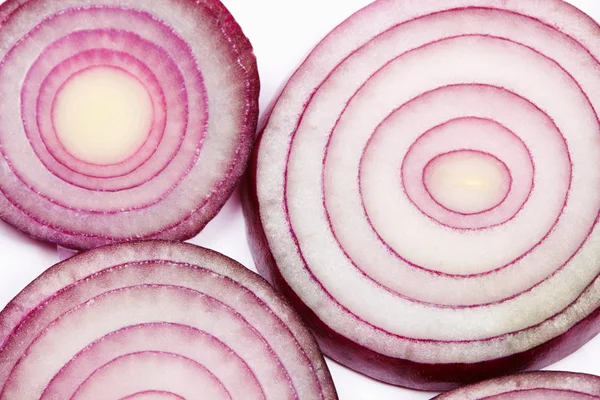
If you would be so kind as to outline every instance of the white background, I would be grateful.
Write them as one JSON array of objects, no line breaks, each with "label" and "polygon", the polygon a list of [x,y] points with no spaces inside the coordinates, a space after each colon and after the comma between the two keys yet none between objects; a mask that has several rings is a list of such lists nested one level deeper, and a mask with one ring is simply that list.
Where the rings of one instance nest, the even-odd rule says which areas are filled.
[{"label": "white background", "polygon": [[[262,112],[270,105],[289,77],[318,41],[340,22],[365,5],[369,4],[371,0],[222,0],[238,21],[253,44],[258,61],[262,87],[260,100]],[[50,265],[58,261],[56,246],[35,241],[0,221],[0,309],[26,285]],[[193,242],[219,251],[254,269],[253,263],[246,243],[245,230],[238,193],[236,192],[221,212]],[[341,400],[397,400],[430,399],[433,394],[397,388],[368,379],[334,363],[329,363]],[[600,335],[574,354],[548,369],[565,370],[600,374]],[[600,21],[600,0],[569,0],[595,18]]]}]

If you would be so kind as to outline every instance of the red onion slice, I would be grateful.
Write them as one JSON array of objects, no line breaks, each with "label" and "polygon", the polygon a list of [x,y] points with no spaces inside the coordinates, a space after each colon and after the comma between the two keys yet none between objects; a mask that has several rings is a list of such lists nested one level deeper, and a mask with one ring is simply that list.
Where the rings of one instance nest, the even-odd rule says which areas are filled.
[{"label": "red onion slice", "polygon": [[159,391],[143,391],[145,392],[140,392],[127,397],[122,400],[184,400],[184,398],[178,395],[169,392]]},{"label": "red onion slice", "polygon": [[186,239],[196,234],[217,213],[231,193],[245,166],[256,128],[259,84],[255,60],[250,44],[233,18],[218,0],[170,0],[158,3],[135,0],[62,1],[42,0],[10,0],[0,5],[0,15],[4,16],[0,47],[0,101],[2,105],[0,121],[0,188],[1,218],[33,236],[71,248],[84,249],[109,243],[137,239]]},{"label": "red onion slice", "polygon": [[252,165],[245,204],[253,255],[261,273],[285,294],[307,320],[326,354],[343,364],[384,382],[420,389],[441,390],[511,372],[544,367],[576,350],[600,330],[598,314],[600,303],[598,213],[600,201],[600,126],[597,115],[600,102],[600,28],[592,19],[563,1],[473,0],[427,1],[381,0],[356,13],[319,44],[289,82],[275,106],[258,145]]},{"label": "red onion slice", "polygon": [[434,397],[439,400],[474,400],[478,399],[495,400],[542,400],[546,399],[561,400],[589,400],[600,399],[600,377],[593,375],[568,372],[555,372],[546,371],[542,372],[525,373],[491,380],[459,389]]},{"label": "red onion slice", "polygon": [[193,245],[169,242],[148,241],[102,247],[76,256],[51,268],[20,293],[0,314],[0,399],[72,399],[159,397],[163,393],[176,398],[196,398],[235,399],[337,399],[325,362],[315,342],[298,317],[276,292],[257,275],[222,255]]}]

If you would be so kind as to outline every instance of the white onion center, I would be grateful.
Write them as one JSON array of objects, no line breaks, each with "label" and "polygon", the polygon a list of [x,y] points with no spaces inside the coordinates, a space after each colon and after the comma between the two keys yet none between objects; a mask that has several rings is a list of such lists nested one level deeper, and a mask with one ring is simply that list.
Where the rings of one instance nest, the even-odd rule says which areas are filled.
[{"label": "white onion center", "polygon": [[64,148],[71,154],[82,161],[103,165],[119,163],[136,153],[148,137],[153,122],[153,109],[151,97],[142,83],[132,75],[121,69],[110,67],[92,67],[72,76],[60,90],[55,99],[52,116],[56,134]]},{"label": "white onion center", "polygon": [[438,204],[451,211],[464,214],[471,214],[480,213],[493,208],[502,202],[507,196],[511,182],[510,173],[504,163],[490,154],[466,150],[444,153],[430,161],[423,172],[423,181],[430,195]]}]

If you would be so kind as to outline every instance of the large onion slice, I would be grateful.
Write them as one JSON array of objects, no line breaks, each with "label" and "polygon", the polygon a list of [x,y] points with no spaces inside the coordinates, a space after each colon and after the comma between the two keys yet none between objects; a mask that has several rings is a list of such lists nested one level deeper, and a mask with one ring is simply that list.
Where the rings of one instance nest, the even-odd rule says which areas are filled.
[{"label": "large onion slice", "polygon": [[177,399],[321,399],[337,399],[326,364],[314,340],[297,315],[277,293],[259,276],[221,254],[189,244],[149,241],[114,245],[91,250],[52,267],[21,292],[0,314],[0,399],[119,399],[128,398]]},{"label": "large onion slice", "polygon": [[597,214],[600,208],[600,28],[589,16],[560,0],[380,0],[361,10],[329,34],[315,49],[291,79],[274,108],[256,150],[249,181],[246,211],[254,256],[261,272],[288,297],[309,323],[326,354],[348,366],[384,382],[421,389],[441,390],[511,372],[544,367],[579,348],[600,330],[600,237]]},{"label": "large onion slice", "polygon": [[452,391],[434,398],[438,400],[477,400],[481,399],[498,400],[589,400],[600,399],[600,377],[594,375],[565,372],[546,372],[525,373],[491,380]]},{"label": "large onion slice", "polygon": [[151,238],[180,240],[194,236],[220,209],[231,193],[245,167],[256,129],[259,84],[255,58],[250,44],[233,18],[219,0],[177,0],[155,1],[131,0],[8,0],[1,5],[0,66],[0,218],[33,236],[72,248],[83,249],[120,241]]}]

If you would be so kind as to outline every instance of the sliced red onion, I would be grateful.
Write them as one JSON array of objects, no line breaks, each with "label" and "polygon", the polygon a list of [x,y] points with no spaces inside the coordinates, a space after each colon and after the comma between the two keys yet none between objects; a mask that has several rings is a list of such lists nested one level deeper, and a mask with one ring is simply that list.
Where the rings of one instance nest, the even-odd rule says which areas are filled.
[{"label": "sliced red onion", "polygon": [[361,10],[329,34],[315,49],[291,79],[274,108],[254,155],[246,200],[246,213],[254,256],[261,273],[288,297],[309,323],[326,355],[377,380],[419,389],[442,390],[508,373],[544,367],[576,350],[600,330],[600,237],[597,224],[600,205],[600,61],[600,28],[589,16],[560,0],[432,0],[380,0]]},{"label": "sliced red onion", "polygon": [[541,372],[525,373],[491,380],[452,391],[435,397],[438,400],[476,400],[480,399],[493,400],[589,400],[600,399],[600,377],[594,375],[566,372],[545,371]]},{"label": "sliced red onion", "polygon": [[78,255],[51,268],[20,293],[0,314],[0,399],[103,399],[108,398],[179,399],[310,399],[332,400],[337,398],[326,364],[315,341],[293,310],[263,279],[234,261],[218,253],[188,244],[157,241],[148,241],[106,246]]},{"label": "sliced red onion", "polygon": [[33,236],[71,248],[84,249],[115,242],[151,238],[180,240],[192,237],[217,213],[231,193],[245,167],[256,129],[259,84],[255,60],[250,44],[233,18],[218,0],[171,0],[160,2],[133,0],[24,0],[9,0],[0,6],[2,20],[0,80],[0,218]]}]

